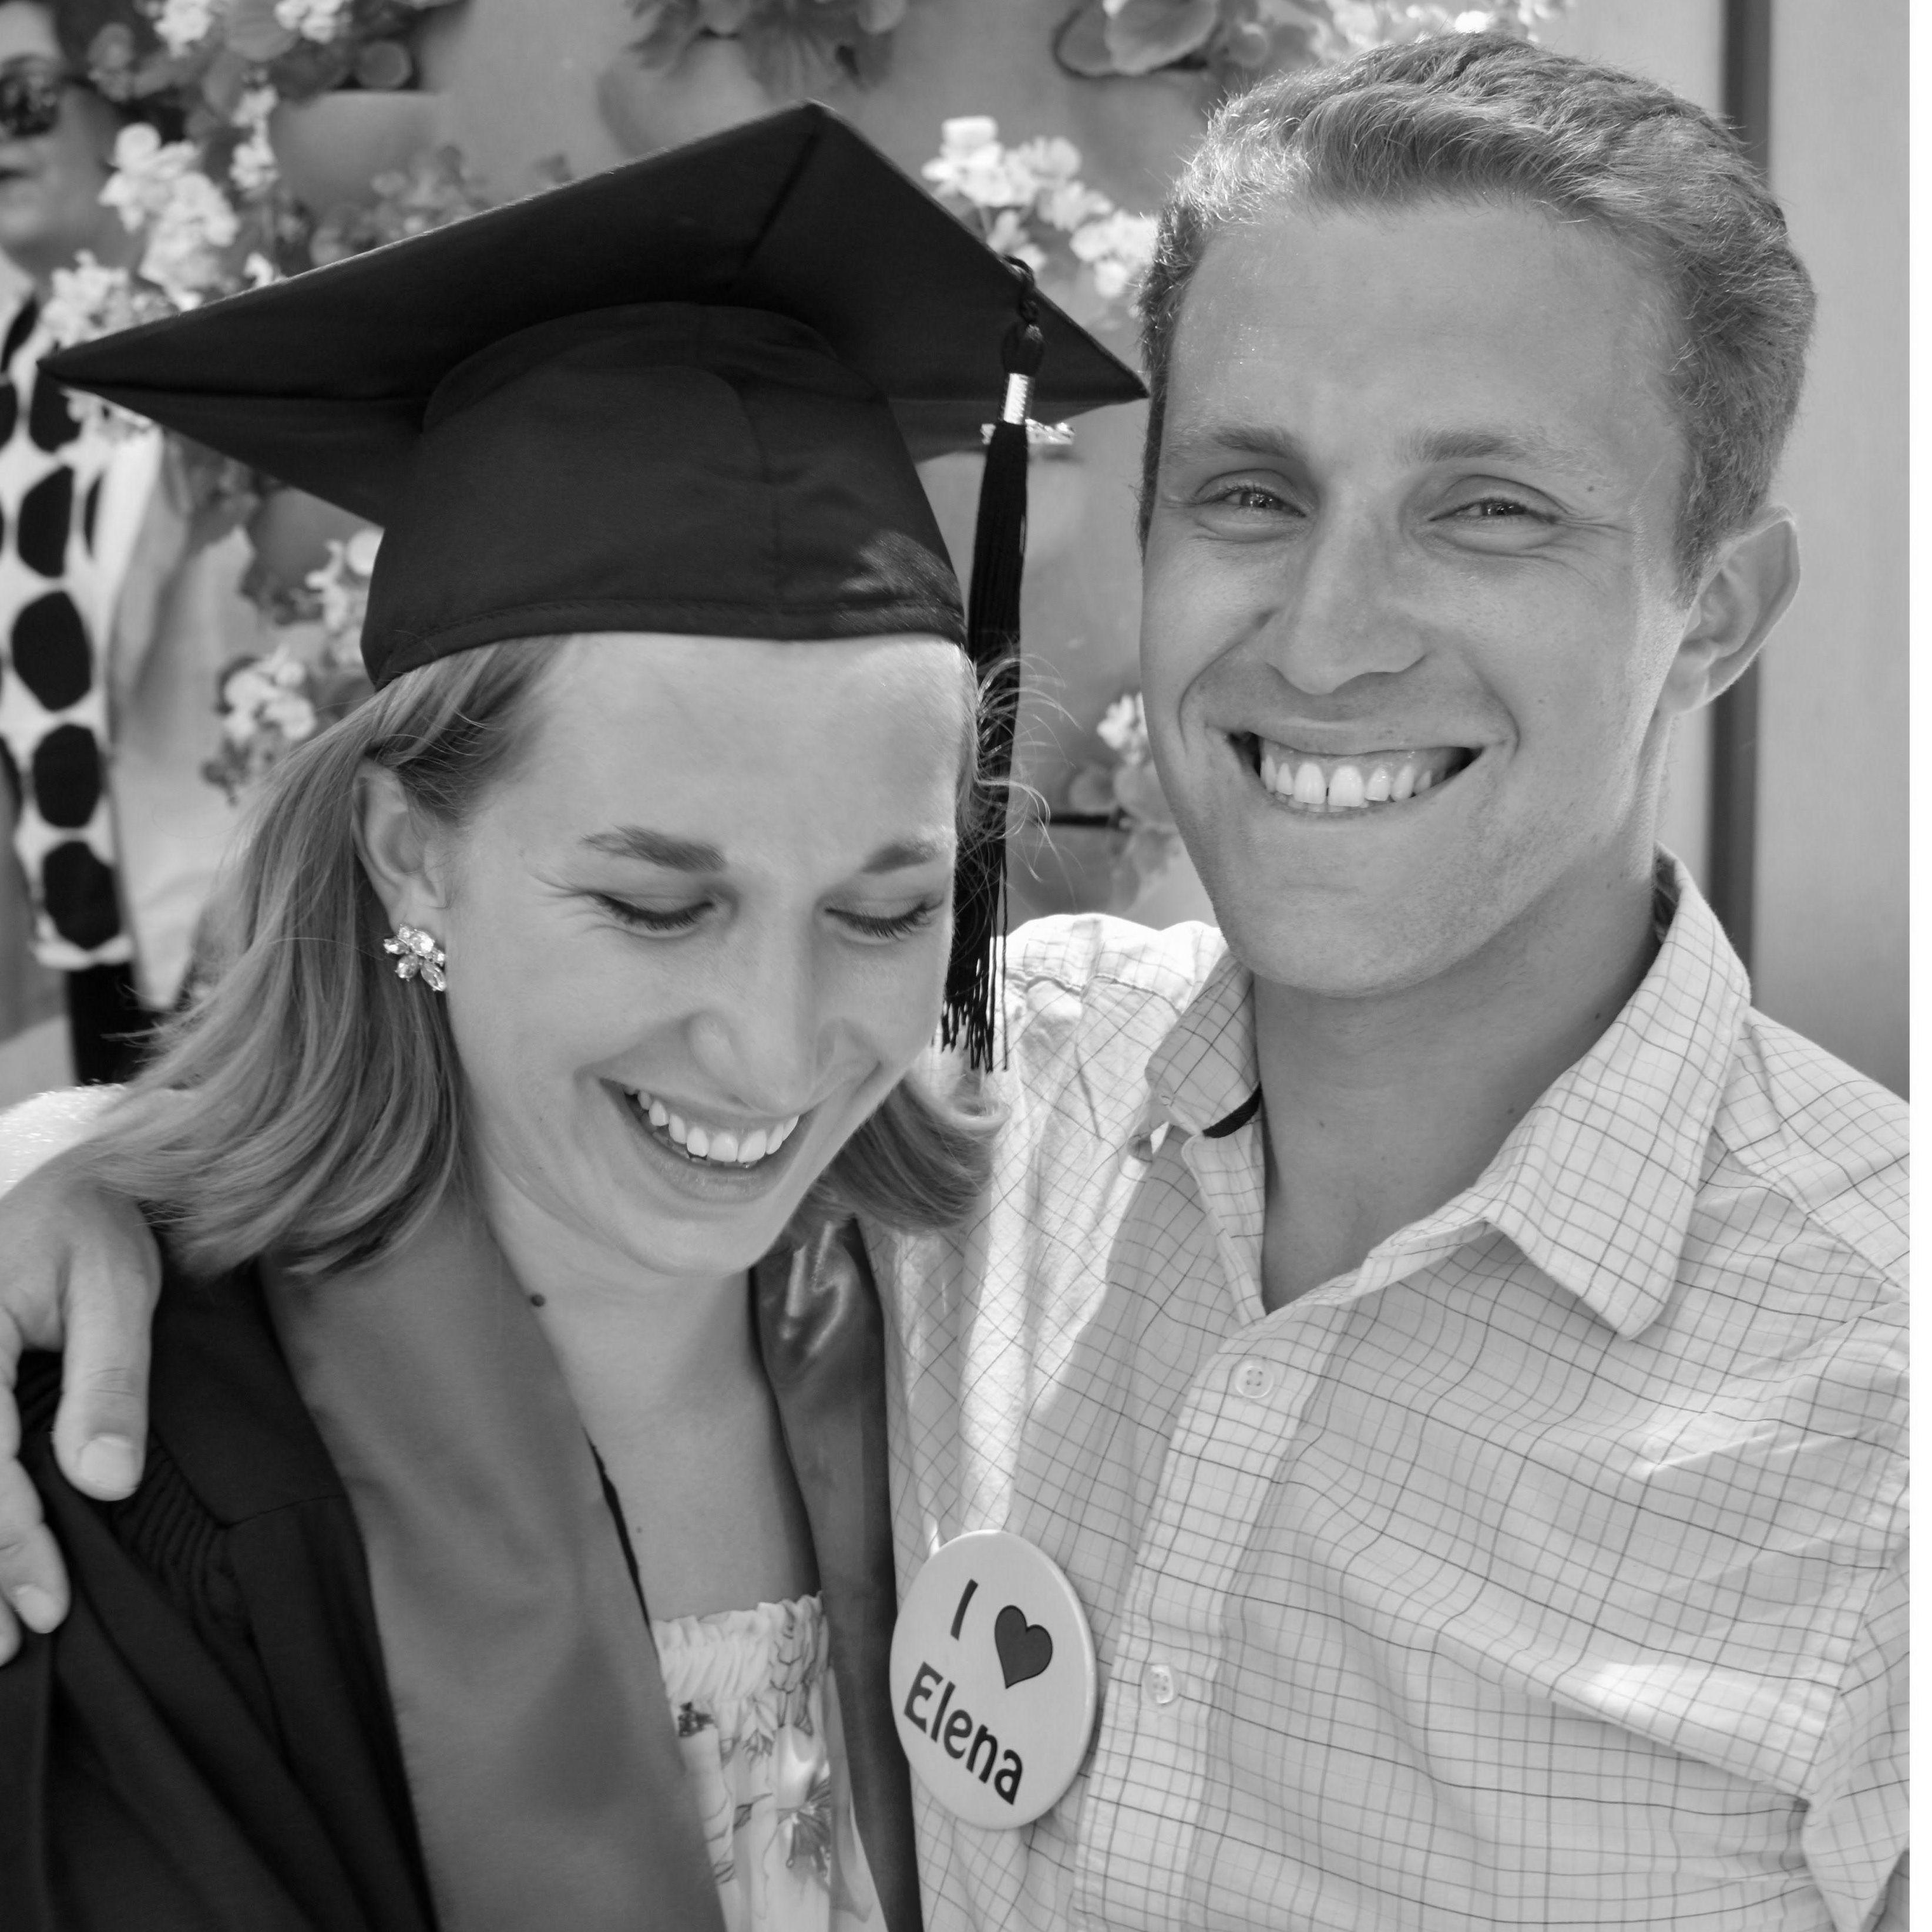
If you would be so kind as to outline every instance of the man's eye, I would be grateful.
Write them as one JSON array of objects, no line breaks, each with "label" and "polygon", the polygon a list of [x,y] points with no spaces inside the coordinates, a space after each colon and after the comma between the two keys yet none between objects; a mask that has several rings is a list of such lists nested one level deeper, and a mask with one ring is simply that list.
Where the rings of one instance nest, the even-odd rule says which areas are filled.
[{"label": "man's eye", "polygon": [[1547,514],[1515,498],[1500,496],[1486,496],[1458,506],[1450,513],[1452,516],[1466,520],[1497,521],[1522,520],[1538,523],[1547,523],[1553,520]]},{"label": "man's eye", "polygon": [[1262,512],[1284,511],[1291,508],[1285,499],[1276,492],[1249,482],[1226,486],[1214,493],[1207,500],[1211,507]]},{"label": "man's eye", "polygon": [[944,902],[936,898],[917,904],[904,912],[889,916],[872,915],[849,910],[835,911],[834,916],[856,934],[871,940],[890,940],[905,938],[930,926],[943,907]]},{"label": "man's eye", "polygon": [[633,930],[663,935],[674,935],[692,930],[710,906],[708,902],[668,910],[644,908],[608,895],[596,894],[596,902],[621,924]]}]

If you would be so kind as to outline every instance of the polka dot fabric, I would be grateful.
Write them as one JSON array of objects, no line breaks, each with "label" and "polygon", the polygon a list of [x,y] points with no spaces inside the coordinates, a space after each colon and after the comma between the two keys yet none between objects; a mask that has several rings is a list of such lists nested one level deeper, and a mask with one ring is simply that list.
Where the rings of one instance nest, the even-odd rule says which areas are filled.
[{"label": "polka dot fabric", "polygon": [[114,443],[101,432],[82,430],[58,384],[37,381],[38,359],[52,345],[31,299],[12,314],[0,351],[0,766],[16,806],[15,843],[35,908],[34,950],[44,964],[68,972],[129,960],[133,944],[122,920],[106,770],[109,724],[104,650],[86,617],[94,602],[94,511]]}]

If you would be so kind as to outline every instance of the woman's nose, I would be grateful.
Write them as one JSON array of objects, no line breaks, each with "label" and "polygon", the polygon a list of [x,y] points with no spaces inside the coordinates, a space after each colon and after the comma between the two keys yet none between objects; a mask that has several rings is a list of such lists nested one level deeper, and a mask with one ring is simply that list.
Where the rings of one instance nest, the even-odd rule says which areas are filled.
[{"label": "woman's nose", "polygon": [[810,959],[785,949],[759,949],[715,979],[705,1005],[692,1024],[691,1042],[698,1060],[721,1093],[748,1112],[778,1118],[805,1111],[814,1102],[823,1060],[825,1027],[816,972]]}]

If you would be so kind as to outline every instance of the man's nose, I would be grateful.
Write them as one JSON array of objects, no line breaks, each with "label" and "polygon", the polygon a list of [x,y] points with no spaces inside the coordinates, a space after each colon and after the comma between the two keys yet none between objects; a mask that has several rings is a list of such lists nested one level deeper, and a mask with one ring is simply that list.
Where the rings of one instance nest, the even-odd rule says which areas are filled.
[{"label": "man's nose", "polygon": [[1366,508],[1340,505],[1324,509],[1293,553],[1276,604],[1264,626],[1262,640],[1268,661],[1294,688],[1313,696],[1327,695],[1363,676],[1396,674],[1411,668],[1423,654],[1422,630],[1405,607],[1400,543],[1396,535]]}]

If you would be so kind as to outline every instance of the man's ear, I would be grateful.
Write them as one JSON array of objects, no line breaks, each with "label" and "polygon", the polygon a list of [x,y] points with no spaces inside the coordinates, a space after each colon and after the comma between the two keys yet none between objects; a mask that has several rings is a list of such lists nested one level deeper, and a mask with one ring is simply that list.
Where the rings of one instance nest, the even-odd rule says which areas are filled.
[{"label": "man's ear", "polygon": [[392,925],[410,924],[438,929],[437,916],[449,903],[442,875],[447,867],[444,856],[434,848],[394,771],[366,762],[357,777],[357,846],[364,868]]},{"label": "man's ear", "polygon": [[1774,506],[1726,544],[1707,570],[1658,701],[1658,711],[1668,716],[1690,712],[1712,700],[1742,675],[1788,606],[1797,589],[1800,573],[1796,527],[1789,511]]}]

